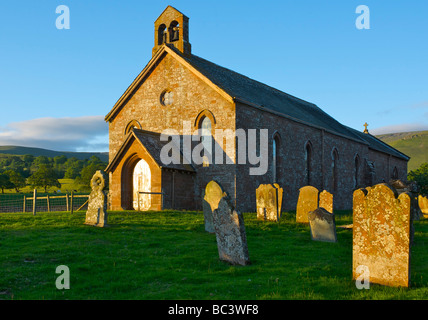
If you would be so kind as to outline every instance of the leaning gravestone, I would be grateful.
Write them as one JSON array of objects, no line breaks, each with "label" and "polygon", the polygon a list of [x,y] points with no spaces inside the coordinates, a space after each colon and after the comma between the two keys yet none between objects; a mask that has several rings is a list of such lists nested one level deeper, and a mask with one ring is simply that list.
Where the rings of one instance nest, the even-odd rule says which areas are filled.
[{"label": "leaning gravestone", "polygon": [[325,190],[323,190],[319,195],[319,207],[322,208],[331,213],[333,213],[333,194]]},{"label": "leaning gravestone", "polygon": [[311,239],[316,241],[333,242],[337,242],[336,228],[335,221],[335,217],[333,213],[331,213],[321,206],[320,208],[310,212],[308,215],[309,224],[311,233]]},{"label": "leaning gravestone", "polygon": [[93,176],[91,180],[91,186],[92,190],[89,197],[88,204],[88,208],[86,213],[86,217],[85,224],[94,226],[103,227],[107,226],[107,197],[104,190],[106,181],[104,173],[99,169]]},{"label": "leaning gravestone", "polygon": [[275,183],[276,184],[261,184],[256,190],[257,212],[257,219],[260,220],[278,221],[280,217],[281,213],[282,202],[283,190],[279,185]]},{"label": "leaning gravestone", "polygon": [[308,217],[308,213],[317,209],[318,207],[319,192],[318,189],[312,186],[305,186],[300,189],[297,207],[296,212],[296,222],[301,223],[309,223]]},{"label": "leaning gravestone", "polygon": [[218,251],[220,260],[225,261],[234,265],[246,265],[250,264],[244,222],[243,218],[241,213],[235,210],[230,201],[229,197],[226,195],[221,198],[217,208],[213,212],[213,222],[216,235],[216,239],[218,247]]},{"label": "leaning gravestone", "polygon": [[221,199],[225,194],[222,187],[216,182],[212,179],[207,185],[205,189],[205,193],[203,201],[203,210],[205,226],[205,230],[208,232],[213,233],[215,232],[213,224],[213,211],[218,208],[218,205]]},{"label": "leaning gravestone", "polygon": [[401,286],[406,287],[410,286],[410,248],[412,233],[411,196],[407,193],[401,193],[397,198],[398,194],[395,189],[386,184],[379,184],[372,187],[355,190],[353,196],[353,279],[358,279],[357,269],[361,266],[368,267],[370,282],[390,286]]}]

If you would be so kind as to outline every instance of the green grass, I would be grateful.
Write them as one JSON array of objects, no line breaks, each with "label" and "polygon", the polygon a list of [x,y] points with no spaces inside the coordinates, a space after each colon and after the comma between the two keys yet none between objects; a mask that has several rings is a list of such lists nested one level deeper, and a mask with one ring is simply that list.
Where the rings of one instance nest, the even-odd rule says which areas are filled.
[{"label": "green grass", "polygon": [[[352,231],[337,228],[338,243],[315,242],[311,240],[308,225],[295,224],[295,213],[285,213],[279,223],[257,221],[255,213],[244,213],[251,266],[232,266],[219,260],[215,236],[204,231],[203,214],[194,212],[163,211],[159,212],[111,212],[108,219],[110,228],[99,228],[84,225],[85,213],[40,213],[34,216],[28,213],[0,214],[0,299],[161,299],[352,299],[426,299],[428,295],[428,220],[415,221],[416,234],[412,250],[411,275],[412,285],[410,289],[386,287],[372,284],[369,290],[358,290],[352,280]],[[70,270],[70,290],[56,290],[55,282],[58,275],[55,271],[58,265],[67,265]],[[352,223],[352,217],[349,212],[341,212],[336,215],[337,226]]]},{"label": "green grass", "polygon": [[[61,193],[69,193],[76,190],[79,191],[79,190],[82,186],[75,183],[75,179],[58,179],[61,185],[61,188],[55,187],[48,187],[46,192],[50,194],[55,193],[59,190],[61,190]],[[30,194],[34,191],[34,187],[28,185],[22,188],[21,188],[19,193],[18,194]],[[14,188],[10,189],[4,189],[4,194],[17,194]],[[39,187],[38,189],[37,187],[38,192],[44,192],[44,189]],[[90,188],[88,185],[88,189],[90,192]],[[0,195],[1,197],[1,192]]]}]

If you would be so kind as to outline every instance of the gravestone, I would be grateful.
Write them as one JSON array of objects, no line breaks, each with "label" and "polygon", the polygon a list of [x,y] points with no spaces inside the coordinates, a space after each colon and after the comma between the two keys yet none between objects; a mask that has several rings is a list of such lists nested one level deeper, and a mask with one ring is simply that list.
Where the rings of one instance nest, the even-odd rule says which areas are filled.
[{"label": "gravestone", "polygon": [[88,208],[86,214],[85,224],[94,226],[103,227],[107,226],[107,196],[104,190],[106,181],[104,173],[100,170],[96,171],[91,180],[91,192],[88,201]]},{"label": "gravestone", "polygon": [[213,233],[215,232],[213,224],[213,211],[217,208],[219,203],[221,199],[225,194],[222,187],[216,181],[212,180],[206,185],[204,198],[203,199],[203,210],[205,226],[205,230],[208,232]]},{"label": "gravestone", "polygon": [[257,216],[257,220],[265,220],[266,218],[266,198],[265,196],[266,186],[265,184],[261,184],[256,190],[256,196]]},{"label": "gravestone", "polygon": [[220,260],[227,262],[234,265],[246,265],[250,264],[244,222],[243,218],[241,213],[235,210],[230,201],[229,197],[226,195],[221,198],[218,204],[218,208],[213,211],[213,222]]},{"label": "gravestone", "polygon": [[364,266],[368,268],[371,283],[397,287],[398,286],[406,287],[410,286],[410,248],[412,233],[411,196],[407,193],[398,194],[394,188],[386,184],[379,184],[372,187],[355,190],[353,196],[353,279],[358,279],[357,268]]},{"label": "gravestone", "polygon": [[276,184],[262,184],[256,189],[257,219],[260,220],[278,221],[281,215],[282,199],[283,193],[283,189],[279,185],[275,183]]},{"label": "gravestone", "polygon": [[311,234],[311,239],[316,241],[333,242],[337,242],[336,228],[335,221],[335,217],[333,213],[331,213],[324,208],[321,207],[313,211],[309,212],[308,217]]},{"label": "gravestone", "polygon": [[333,213],[333,194],[325,190],[320,193],[319,194],[319,207],[322,208],[331,213]]},{"label": "gravestone", "polygon": [[312,186],[305,186],[300,189],[297,206],[296,213],[296,222],[301,223],[309,223],[308,216],[309,212],[316,210],[318,208],[319,194],[318,189]]},{"label": "gravestone", "polygon": [[418,204],[420,209],[422,213],[425,218],[428,218],[428,197],[420,195],[418,197]]},{"label": "gravestone", "polygon": [[273,184],[277,190],[277,200],[278,214],[278,218],[282,217],[281,216],[282,209],[283,193],[283,188],[280,187],[279,184],[275,183]]}]

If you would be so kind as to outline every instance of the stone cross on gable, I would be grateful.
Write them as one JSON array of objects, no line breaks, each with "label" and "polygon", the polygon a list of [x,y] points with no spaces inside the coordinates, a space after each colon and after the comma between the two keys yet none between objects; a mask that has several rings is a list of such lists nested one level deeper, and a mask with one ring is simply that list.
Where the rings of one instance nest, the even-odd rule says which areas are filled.
[{"label": "stone cross on gable", "polygon": [[364,128],[364,133],[368,133],[368,129],[367,128],[368,126],[367,121],[364,125],[365,129]]}]

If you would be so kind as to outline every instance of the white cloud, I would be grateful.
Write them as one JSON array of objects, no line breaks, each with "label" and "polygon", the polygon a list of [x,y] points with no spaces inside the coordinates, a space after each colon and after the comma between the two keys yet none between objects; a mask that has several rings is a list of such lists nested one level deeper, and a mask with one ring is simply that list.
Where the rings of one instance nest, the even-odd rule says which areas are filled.
[{"label": "white cloud", "polygon": [[0,127],[0,145],[11,145],[43,148],[60,151],[108,151],[108,125],[104,120],[104,116],[86,116],[82,117],[50,118],[52,117],[34,119],[30,120],[10,123],[4,127]]}]

